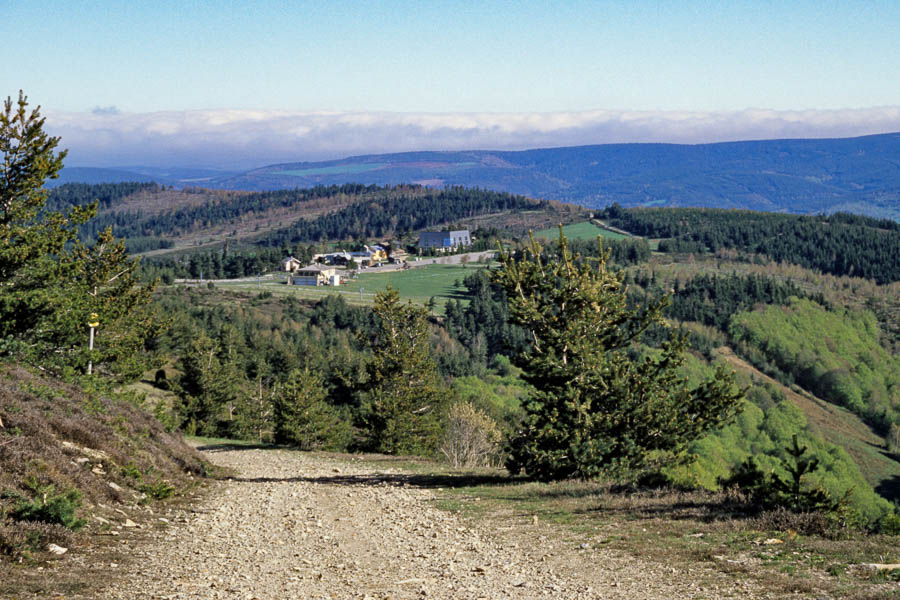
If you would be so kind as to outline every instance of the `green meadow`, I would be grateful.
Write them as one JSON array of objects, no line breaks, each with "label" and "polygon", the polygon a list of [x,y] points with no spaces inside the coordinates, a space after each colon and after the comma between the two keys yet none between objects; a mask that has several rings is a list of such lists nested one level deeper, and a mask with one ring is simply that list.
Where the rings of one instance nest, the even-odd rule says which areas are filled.
[{"label": "green meadow", "polygon": [[[594,239],[599,235],[607,239],[626,239],[628,236],[602,228],[590,222],[581,222],[564,226],[563,232],[567,239],[589,240]],[[550,228],[533,233],[535,237],[547,239],[557,239],[559,234],[559,228]]]},{"label": "green meadow", "polygon": [[[434,264],[403,270],[378,273],[360,272],[355,279],[350,280],[338,289],[327,286],[318,287],[298,286],[288,286],[283,281],[265,282],[259,289],[278,294],[290,294],[303,298],[320,298],[332,294],[339,294],[352,304],[371,304],[376,293],[385,290],[389,286],[397,290],[402,298],[410,300],[416,304],[424,305],[432,296],[436,299],[436,312],[442,313],[444,304],[451,298],[465,300],[462,295],[466,288],[462,285],[463,278],[484,266],[479,264],[461,265]],[[258,288],[256,283],[243,282],[239,283],[218,283],[216,287],[254,290]]]}]

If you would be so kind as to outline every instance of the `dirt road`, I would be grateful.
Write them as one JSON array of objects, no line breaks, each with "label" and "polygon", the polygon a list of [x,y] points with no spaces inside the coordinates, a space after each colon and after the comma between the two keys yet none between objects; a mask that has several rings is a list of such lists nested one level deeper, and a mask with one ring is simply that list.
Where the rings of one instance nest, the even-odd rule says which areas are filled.
[{"label": "dirt road", "polygon": [[132,560],[101,597],[119,600],[158,599],[394,599],[431,598],[448,599],[619,598],[650,599],[760,597],[746,584],[719,573],[679,571],[605,550],[586,548],[529,522],[524,532],[508,524],[474,524],[437,508],[430,501],[441,491],[408,486],[398,474],[378,472],[363,463],[333,461],[296,452],[244,449],[209,452],[210,461],[233,469],[237,476],[220,484],[182,525],[174,523],[152,534],[156,538],[134,549]]}]

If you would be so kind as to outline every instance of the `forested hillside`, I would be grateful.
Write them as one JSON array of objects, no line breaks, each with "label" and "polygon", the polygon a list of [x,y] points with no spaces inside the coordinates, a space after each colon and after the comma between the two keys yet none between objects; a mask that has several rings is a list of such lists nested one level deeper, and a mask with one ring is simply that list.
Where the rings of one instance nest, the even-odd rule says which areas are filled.
[{"label": "forested hillside", "polygon": [[721,249],[734,249],[765,256],[778,262],[793,263],[829,274],[857,276],[883,284],[900,280],[900,223],[840,213],[827,216],[799,216],[757,212],[710,209],[622,209],[614,204],[602,213],[612,224],[640,236],[663,239],[658,248],[664,252],[699,253],[714,253]]},{"label": "forested hillside", "polygon": [[[899,365],[895,361],[900,228],[894,222],[841,214],[813,217],[701,209],[624,209],[616,204],[596,215],[620,230],[601,246],[586,240],[526,238],[527,226],[593,218],[575,207],[482,189],[347,185],[255,193],[168,189],[136,183],[105,186],[61,186],[46,203],[40,191],[16,224],[24,232],[42,217],[45,236],[9,236],[8,244],[30,241],[27,257],[13,272],[1,309],[18,318],[4,320],[2,355],[82,383],[87,374],[102,373],[107,396],[129,381],[154,399],[146,404],[166,430],[296,446],[305,450],[363,451],[443,457],[455,466],[505,465],[511,476],[545,480],[580,478],[712,490],[737,486],[744,516],[770,511],[821,515],[820,531],[889,532],[897,519],[891,502],[900,499]],[[403,246],[421,229],[469,225],[481,244],[501,245],[501,262],[454,265],[462,274],[437,311],[435,297],[408,302],[390,287],[351,307],[344,294],[301,300],[293,285],[255,281],[256,290],[226,289],[223,282],[175,286],[176,276],[235,277],[261,273],[290,251],[307,260],[319,248],[387,240]],[[147,249],[201,247],[137,265],[115,234]],[[98,331],[94,348],[83,348],[85,322]],[[16,412],[3,405],[2,419],[16,423]],[[36,273],[50,274],[56,286],[44,286]]]},{"label": "forested hillside", "polygon": [[97,201],[99,214],[79,227],[79,237],[88,242],[108,227],[135,252],[206,245],[220,246],[224,240],[237,244],[283,248],[320,242],[408,236],[421,230],[454,224],[475,229],[482,218],[490,217],[492,226],[507,227],[523,232],[529,227],[544,227],[560,221],[567,221],[586,212],[577,207],[484,190],[456,188],[438,190],[406,185],[380,187],[351,184],[266,192],[249,193],[189,188],[179,191],[168,190],[154,184],[125,183],[94,185],[67,184],[51,190],[47,205],[54,210],[72,206],[86,206]]}]

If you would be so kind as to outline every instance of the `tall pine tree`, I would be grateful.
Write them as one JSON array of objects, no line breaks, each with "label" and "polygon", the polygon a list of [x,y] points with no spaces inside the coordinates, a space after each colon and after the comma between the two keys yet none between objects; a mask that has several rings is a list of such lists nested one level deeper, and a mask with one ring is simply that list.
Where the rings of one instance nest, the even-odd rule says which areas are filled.
[{"label": "tall pine tree", "polygon": [[503,286],[509,300],[511,321],[530,332],[530,348],[514,359],[536,391],[528,403],[522,431],[513,441],[507,467],[514,472],[523,471],[538,479],[593,478],[605,475],[620,475],[660,461],[678,461],[689,443],[734,413],[742,396],[731,376],[720,369],[712,379],[692,388],[678,372],[685,350],[685,341],[673,335],[659,353],[639,352],[636,340],[653,323],[661,324],[665,300],[631,311],[627,306],[622,274],[606,269],[609,253],[601,251],[596,268],[572,255],[561,230],[558,248],[549,258],[533,238],[524,256],[518,260],[502,252],[503,268],[494,272],[494,281]]}]

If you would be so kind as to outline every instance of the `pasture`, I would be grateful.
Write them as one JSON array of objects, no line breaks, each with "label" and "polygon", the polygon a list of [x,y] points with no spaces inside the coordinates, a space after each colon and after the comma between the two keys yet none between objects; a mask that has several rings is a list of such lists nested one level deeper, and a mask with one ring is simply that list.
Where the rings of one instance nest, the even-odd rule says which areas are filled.
[{"label": "pasture", "polygon": [[401,298],[411,300],[414,304],[423,305],[433,296],[436,300],[435,312],[442,315],[445,303],[452,298],[464,300],[465,286],[461,283],[465,277],[484,267],[480,264],[458,265],[433,264],[404,270],[385,272],[360,272],[355,279],[350,280],[339,288],[327,286],[315,287],[285,285],[283,276],[277,274],[275,280],[264,281],[259,288],[256,282],[247,281],[239,282],[217,282],[215,285],[224,289],[259,290],[271,292],[275,294],[290,294],[300,298],[318,299],[333,294],[341,295],[349,304],[371,304],[377,292],[385,291],[389,286],[398,291]]},{"label": "pasture", "polygon": [[[567,239],[578,240],[593,240],[599,235],[607,239],[614,240],[627,239],[628,236],[599,227],[591,222],[586,221],[563,226],[563,232]],[[556,227],[534,232],[535,237],[554,240],[558,239],[559,229]]]}]

